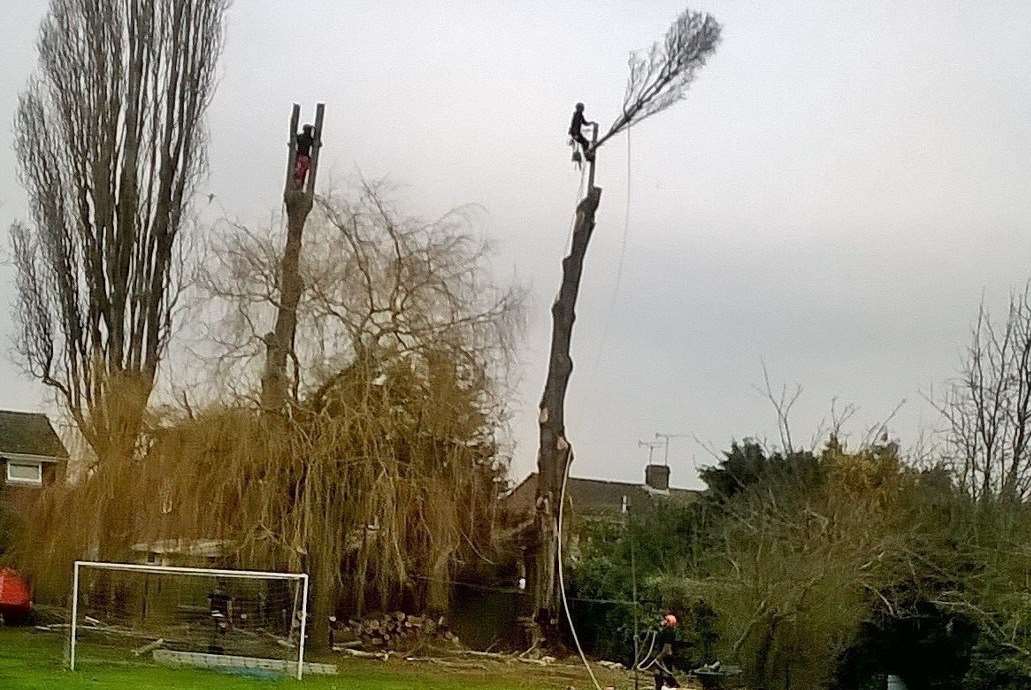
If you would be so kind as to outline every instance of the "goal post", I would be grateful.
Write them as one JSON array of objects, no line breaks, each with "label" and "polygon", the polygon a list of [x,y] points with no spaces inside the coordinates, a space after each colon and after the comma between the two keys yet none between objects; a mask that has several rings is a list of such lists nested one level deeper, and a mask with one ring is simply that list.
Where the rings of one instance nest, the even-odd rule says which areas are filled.
[{"label": "goal post", "polygon": [[307,573],[293,573],[88,561],[74,561],[69,632],[68,665],[72,671],[83,661],[86,649],[95,652],[98,662],[118,663],[155,661],[163,664],[201,666],[229,670],[294,673],[299,680],[303,674],[308,612],[309,579]]}]

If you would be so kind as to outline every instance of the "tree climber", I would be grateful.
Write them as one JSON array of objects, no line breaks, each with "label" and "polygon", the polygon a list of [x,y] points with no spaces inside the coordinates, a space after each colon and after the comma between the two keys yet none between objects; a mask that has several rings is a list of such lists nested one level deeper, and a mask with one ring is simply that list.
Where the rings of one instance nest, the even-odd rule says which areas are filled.
[{"label": "tree climber", "polygon": [[583,136],[582,129],[584,126],[597,125],[593,122],[587,121],[584,112],[584,103],[577,103],[572,118],[569,130],[569,135],[582,149],[584,157],[588,162],[593,161],[594,154],[590,149],[590,142]]},{"label": "tree climber", "polygon": [[296,135],[296,155],[294,173],[294,179],[297,189],[303,189],[306,177],[311,165],[311,149],[315,141],[316,134],[313,125],[307,124],[302,127],[302,132]]}]

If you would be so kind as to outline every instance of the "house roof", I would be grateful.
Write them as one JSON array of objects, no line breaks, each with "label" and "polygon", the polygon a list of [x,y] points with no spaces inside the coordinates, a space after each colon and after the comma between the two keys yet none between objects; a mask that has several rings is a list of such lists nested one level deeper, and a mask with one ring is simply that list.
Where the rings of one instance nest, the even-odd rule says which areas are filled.
[{"label": "house roof", "polygon": [[45,414],[0,410],[0,456],[7,454],[17,456],[43,456],[40,458],[68,458],[68,453]]},{"label": "house roof", "polygon": [[632,506],[650,503],[657,496],[668,497],[675,501],[690,501],[696,499],[700,492],[672,487],[666,491],[659,491],[641,484],[585,478],[569,477],[567,491],[573,505],[593,510],[611,508],[620,509],[625,495]]},{"label": "house roof", "polygon": [[[671,488],[667,491],[656,490],[643,484],[587,478],[570,477],[566,489],[567,497],[573,508],[593,512],[613,510],[617,511],[621,510],[625,495],[631,506],[642,506],[651,505],[656,497],[663,497],[679,502],[689,502],[697,499],[702,492],[695,490],[676,488]],[[508,493],[508,497],[513,497],[519,494],[532,494],[536,489],[537,473],[532,473]]]}]

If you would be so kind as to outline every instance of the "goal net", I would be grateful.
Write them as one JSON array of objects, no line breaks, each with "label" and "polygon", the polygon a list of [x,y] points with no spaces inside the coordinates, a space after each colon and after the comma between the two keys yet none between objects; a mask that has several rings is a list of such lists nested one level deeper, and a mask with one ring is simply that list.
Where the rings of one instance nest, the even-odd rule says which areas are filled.
[{"label": "goal net", "polygon": [[199,667],[259,674],[282,673],[300,677],[303,672],[308,575],[300,574],[77,561],[74,568],[68,660],[71,669],[92,664],[156,663],[165,665]]}]

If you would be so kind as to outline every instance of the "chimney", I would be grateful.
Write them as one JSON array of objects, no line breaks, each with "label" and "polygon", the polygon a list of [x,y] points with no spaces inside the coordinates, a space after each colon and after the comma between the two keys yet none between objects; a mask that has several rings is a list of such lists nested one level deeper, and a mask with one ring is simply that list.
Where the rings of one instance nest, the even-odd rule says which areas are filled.
[{"label": "chimney", "polygon": [[652,489],[660,491],[668,491],[669,485],[670,468],[665,465],[648,464],[645,469],[645,482],[646,486]]}]

